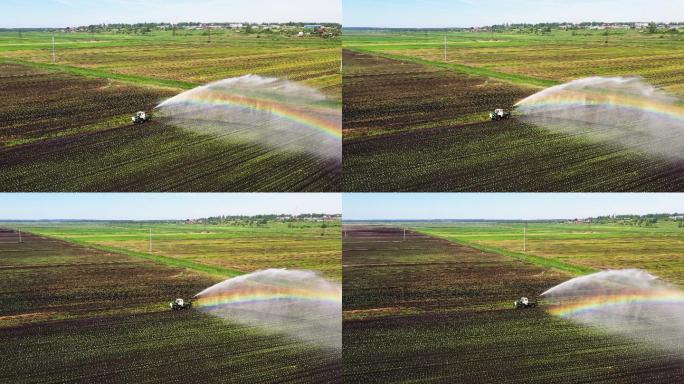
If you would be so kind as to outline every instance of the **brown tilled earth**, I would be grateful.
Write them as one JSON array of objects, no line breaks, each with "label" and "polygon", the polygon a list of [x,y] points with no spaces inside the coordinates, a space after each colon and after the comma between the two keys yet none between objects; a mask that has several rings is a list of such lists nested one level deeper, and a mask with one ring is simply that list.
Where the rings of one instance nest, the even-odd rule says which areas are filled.
[{"label": "brown tilled earth", "polygon": [[343,250],[344,318],[344,378],[350,382],[385,383],[413,382],[506,383],[668,383],[684,381],[684,356],[606,334],[599,330],[586,328],[549,315],[541,308],[519,310],[513,309],[513,301],[522,295],[534,298],[545,290],[569,278],[563,274],[495,254],[487,253],[408,230],[405,242],[402,229],[380,226],[349,225],[345,227]]},{"label": "brown tilled earth", "polygon": [[431,128],[453,124],[452,120],[466,118],[465,122],[480,122],[486,119],[488,112],[496,108],[511,108],[517,101],[536,92],[536,89],[516,86],[503,82],[480,77],[461,75],[449,70],[394,60],[353,51],[345,50],[343,54],[345,72],[343,80],[343,127],[345,139],[352,139],[369,135],[390,133],[415,128],[428,123]]},{"label": "brown tilled earth", "polygon": [[211,317],[195,310],[171,312],[167,304],[176,297],[188,298],[217,281],[192,272],[168,267],[122,255],[98,251],[56,240],[24,233],[22,243],[18,243],[18,232],[0,228],[0,355],[4,357],[0,369],[0,382],[7,383],[105,382],[110,383],[164,383],[321,382],[339,382],[341,370],[338,353],[318,349],[256,328],[238,325]]},{"label": "brown tilled earth", "polygon": [[[349,192],[394,192],[415,191],[446,192],[465,191],[469,192],[512,191],[552,192],[597,191],[675,192],[684,189],[684,161],[654,155],[620,145],[612,140],[606,140],[605,135],[624,135],[622,127],[617,127],[609,133],[605,128],[588,126],[578,132],[570,133],[524,122],[514,114],[512,118],[502,121],[489,121],[487,113],[496,108],[512,109],[516,102],[540,89],[524,87],[420,64],[404,62],[347,50],[345,53],[343,139],[343,190]],[[663,141],[678,140],[674,136]]]}]

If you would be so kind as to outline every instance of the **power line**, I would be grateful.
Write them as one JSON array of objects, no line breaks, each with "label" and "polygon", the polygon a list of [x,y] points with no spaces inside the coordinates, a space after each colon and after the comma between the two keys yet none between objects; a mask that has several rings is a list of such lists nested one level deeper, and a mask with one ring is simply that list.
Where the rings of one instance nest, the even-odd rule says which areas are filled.
[{"label": "power line", "polygon": [[524,224],[524,237],[523,252],[526,252],[526,246],[527,244],[526,239],[527,225],[527,221],[525,221]]},{"label": "power line", "polygon": [[55,36],[53,31],[52,38],[52,64],[55,64],[56,62],[55,42]]}]

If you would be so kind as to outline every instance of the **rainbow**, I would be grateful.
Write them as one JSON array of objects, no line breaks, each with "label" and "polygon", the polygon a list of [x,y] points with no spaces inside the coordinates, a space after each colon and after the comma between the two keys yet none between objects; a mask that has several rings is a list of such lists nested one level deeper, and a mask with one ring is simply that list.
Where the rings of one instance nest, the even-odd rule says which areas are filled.
[{"label": "rainbow", "polygon": [[638,111],[644,111],[684,121],[684,106],[674,103],[670,103],[642,97],[631,96],[618,93],[605,93],[593,91],[576,91],[564,89],[549,95],[539,94],[533,95],[517,103],[516,106],[524,108],[528,108],[562,106],[613,106]]},{"label": "rainbow", "polygon": [[208,309],[237,305],[271,302],[317,302],[324,304],[341,305],[342,299],[341,291],[318,291],[284,287],[273,288],[265,286],[261,288],[236,290],[229,292],[224,292],[214,295],[198,296],[194,302],[197,307]]},{"label": "rainbow", "polygon": [[548,313],[561,317],[572,317],[590,313],[612,307],[625,306],[633,304],[649,304],[684,305],[684,292],[677,290],[658,290],[653,292],[634,292],[619,294],[593,296],[582,298],[564,303],[555,304],[548,308]]},{"label": "rainbow", "polygon": [[307,105],[303,107],[290,106],[274,100],[263,98],[233,94],[228,94],[212,91],[205,92],[195,92],[182,96],[180,102],[205,106],[224,106],[267,113],[296,123],[318,131],[333,139],[341,140],[342,134],[340,113],[336,109],[326,106]]}]

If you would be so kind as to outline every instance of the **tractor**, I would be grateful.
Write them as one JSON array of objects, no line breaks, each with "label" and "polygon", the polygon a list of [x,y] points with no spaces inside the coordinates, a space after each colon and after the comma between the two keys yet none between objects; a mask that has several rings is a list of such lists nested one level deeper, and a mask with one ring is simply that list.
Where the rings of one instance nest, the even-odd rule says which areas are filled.
[{"label": "tractor", "polygon": [[190,309],[192,306],[191,302],[185,302],[182,298],[177,298],[172,303],[171,301],[170,306],[173,311],[179,310]]},{"label": "tractor", "polygon": [[510,118],[511,116],[511,112],[503,109],[495,109],[494,111],[490,113],[490,119],[493,121],[498,121]]},{"label": "tractor", "polygon": [[533,308],[537,306],[537,303],[529,300],[527,297],[521,297],[520,299],[516,300],[514,304],[516,309],[522,309]]},{"label": "tractor", "polygon": [[144,111],[138,111],[132,118],[132,122],[135,124],[142,124],[150,120],[151,118],[151,114],[149,114]]}]

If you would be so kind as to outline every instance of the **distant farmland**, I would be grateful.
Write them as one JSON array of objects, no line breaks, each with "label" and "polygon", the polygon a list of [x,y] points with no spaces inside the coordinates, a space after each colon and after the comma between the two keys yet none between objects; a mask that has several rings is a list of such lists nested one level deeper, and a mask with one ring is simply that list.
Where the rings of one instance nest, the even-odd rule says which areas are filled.
[{"label": "distant farmland", "polygon": [[213,36],[210,44],[205,37],[195,33],[174,37],[168,32],[157,31],[149,36],[133,36],[109,34],[57,34],[57,63],[51,64],[50,34],[36,32],[21,34],[0,32],[0,87],[12,101],[0,106],[0,151],[0,191],[334,191],[340,188],[340,165],[308,154],[277,150],[256,144],[232,142],[228,135],[221,137],[205,135],[166,125],[154,120],[141,126],[132,126],[130,118],[137,110],[150,110],[166,98],[211,81],[249,74],[278,77],[300,82],[318,89],[337,102],[341,102],[340,40],[271,36],[258,38],[229,32]]},{"label": "distant farmland", "polygon": [[[551,263],[556,261],[586,268],[601,269],[642,268],[668,281],[684,286],[684,267],[680,256],[684,251],[684,228],[678,227],[674,221],[662,221],[657,224],[646,227],[623,225],[617,223],[603,224],[585,224],[533,223],[527,224],[525,240],[526,254],[541,257],[540,263]],[[460,243],[522,254],[524,223],[445,224],[427,223],[414,223],[412,227],[423,233]]]},{"label": "distant farmland", "polygon": [[684,378],[683,362],[669,353],[552,317],[541,309],[515,310],[512,301],[523,295],[534,297],[550,287],[570,278],[569,274],[491,252],[486,252],[409,230],[404,241],[402,229],[389,226],[346,225],[343,245],[344,305],[344,379],[351,382],[386,383],[417,382],[580,383],[592,382],[649,383],[679,382]]},{"label": "distant farmland", "polygon": [[351,31],[345,35],[344,110],[344,191],[680,191],[684,185],[682,161],[662,158],[600,140],[602,131],[588,127],[581,132],[570,135],[525,123],[515,118],[502,122],[489,122],[488,113],[495,108],[512,109],[517,101],[544,88],[575,78],[595,75],[610,76],[641,76],[651,83],[675,95],[682,94],[677,50],[684,42],[676,36],[661,38],[630,32],[607,37],[592,32],[576,35],[558,32],[549,35],[531,36],[511,34],[448,33],[447,62],[443,60],[443,33]]},{"label": "distant farmland", "polygon": [[[50,236],[70,236],[70,242],[23,231],[22,243],[18,243],[18,232],[0,228],[0,253],[3,278],[0,282],[0,348],[4,358],[0,381],[22,383],[73,382],[138,382],[147,381],[172,383],[195,382],[219,383],[234,382],[290,382],[301,383],[340,382],[341,366],[338,352],[323,349],[254,327],[221,320],[194,310],[171,312],[167,304],[176,297],[189,298],[203,289],[230,276],[261,267],[283,267],[289,264],[276,260],[283,252],[307,249],[303,244],[321,244],[313,239],[313,229],[292,229],[289,236],[281,227],[267,228],[257,236],[254,230],[222,229],[223,235],[211,230],[202,236],[202,229],[180,231],[180,227],[156,225],[159,246],[174,244],[182,250],[182,243],[198,248],[200,241],[210,257],[206,259],[184,256],[177,259],[194,260],[195,265],[176,266],[169,250],[147,254],[123,249],[118,252],[75,243],[76,239],[98,242],[105,238],[124,247],[127,239],[137,242],[134,226],[120,228],[118,240],[114,234],[117,228],[100,224],[54,226]],[[240,260],[231,263],[230,246],[225,242],[231,239],[241,254],[248,254],[249,243],[253,247],[251,254],[258,265]],[[313,250],[309,248],[307,267],[314,269],[327,264],[326,246],[323,240],[320,264]],[[326,275],[339,278],[339,250],[335,270],[323,267]],[[269,265],[268,255],[260,252],[265,246],[276,256]],[[220,265],[228,265],[242,270],[232,270]]]},{"label": "distant farmland", "polygon": [[[114,223],[80,222],[55,224],[23,223],[12,225],[26,231],[115,252],[139,256],[149,256],[164,258],[160,262],[185,261],[213,268],[217,276],[228,276],[269,268],[310,269],[321,271],[327,278],[341,281],[340,250],[341,229],[339,224],[328,222],[324,228],[318,222],[271,223],[260,225],[217,225],[153,223]],[[152,233],[152,253],[149,252],[150,229]]]}]

